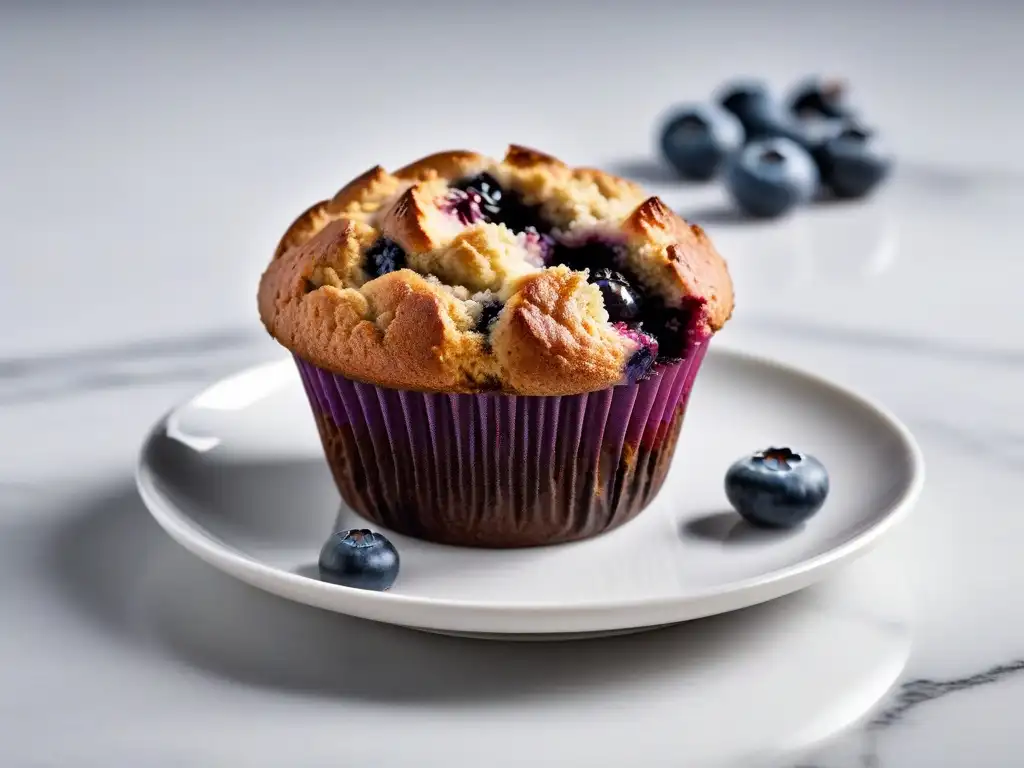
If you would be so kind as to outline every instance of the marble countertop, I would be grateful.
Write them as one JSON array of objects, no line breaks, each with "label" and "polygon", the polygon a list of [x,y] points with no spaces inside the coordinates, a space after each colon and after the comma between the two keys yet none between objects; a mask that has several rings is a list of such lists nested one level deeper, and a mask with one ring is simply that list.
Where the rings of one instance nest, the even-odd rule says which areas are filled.
[{"label": "marble countertop", "polygon": [[[180,550],[148,518],[131,481],[136,452],[149,425],[173,404],[224,373],[281,354],[257,326],[253,294],[265,257],[297,208],[375,162],[393,166],[445,145],[499,151],[509,140],[634,176],[709,229],[732,264],[739,306],[722,342],[800,364],[876,397],[910,425],[925,452],[930,476],[916,513],[883,548],[909,590],[912,645],[900,682],[857,725],[772,763],[780,768],[1009,767],[1024,753],[1024,621],[1015,596],[1024,588],[1024,516],[1018,514],[1024,453],[1024,319],[1021,313],[1024,182],[1024,114],[1014,73],[1024,70],[1024,6],[1007,3],[860,3],[691,4],[639,2],[624,4],[341,4],[295,8],[254,3],[244,13],[227,4],[162,9],[113,4],[0,8],[0,609],[0,763],[12,766],[337,765],[340,723],[297,726],[294,713],[331,707],[323,689],[274,676],[272,651],[260,676],[236,675],[232,666],[170,652],[165,623],[150,621],[156,570],[191,570],[191,588],[241,596],[250,627],[268,622],[277,598],[226,589],[223,577]],[[781,224],[749,224],[730,217],[718,190],[681,188],[650,159],[652,122],[671,101],[699,98],[728,76],[756,72],[780,84],[822,70],[845,74],[901,159],[897,177],[876,201],[808,210]],[[415,655],[418,634],[395,630],[393,651]],[[781,755],[790,733],[763,749]],[[662,764],[690,765],[679,752]]]}]

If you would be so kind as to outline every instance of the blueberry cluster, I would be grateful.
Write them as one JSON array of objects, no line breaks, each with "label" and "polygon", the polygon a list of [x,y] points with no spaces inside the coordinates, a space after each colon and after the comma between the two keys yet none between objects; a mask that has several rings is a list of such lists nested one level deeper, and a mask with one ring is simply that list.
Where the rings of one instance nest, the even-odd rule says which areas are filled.
[{"label": "blueberry cluster", "polygon": [[662,155],[684,179],[706,181],[720,175],[737,206],[750,216],[777,217],[823,193],[849,200],[868,196],[889,175],[894,161],[879,145],[875,131],[867,126],[849,105],[842,82],[813,77],[797,85],[786,100],[777,100],[762,81],[735,82],[724,87],[712,103],[686,106],[675,111],[662,128],[660,139]]}]

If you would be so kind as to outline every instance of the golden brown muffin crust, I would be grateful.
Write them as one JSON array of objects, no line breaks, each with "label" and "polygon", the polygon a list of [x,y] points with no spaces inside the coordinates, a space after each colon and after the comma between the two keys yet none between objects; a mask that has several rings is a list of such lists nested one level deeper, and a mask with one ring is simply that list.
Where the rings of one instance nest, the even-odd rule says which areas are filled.
[{"label": "golden brown muffin crust", "polygon": [[410,179],[416,181],[424,181],[434,178],[441,178],[453,180],[472,176],[486,168],[490,163],[489,158],[474,152],[459,150],[453,150],[433,154],[416,161],[397,170],[394,175],[401,179]]},{"label": "golden brown muffin crust", "polygon": [[731,316],[734,302],[732,283],[726,264],[702,228],[697,225],[690,225],[655,196],[638,206],[622,224],[622,229],[643,248],[646,265],[664,268],[664,274],[652,279],[687,297],[700,297],[705,301],[709,324],[714,331],[720,329]]},{"label": "golden brown muffin crust", "polygon": [[326,210],[329,201],[324,200],[313,204],[297,217],[284,234],[275,250],[273,259],[277,258],[289,249],[305,242],[328,223],[331,219]]},{"label": "golden brown muffin crust", "polygon": [[[638,185],[593,168],[571,168],[557,158],[513,144],[500,163],[468,150],[436,153],[389,173],[377,165],[342,187],[333,198],[313,204],[287,228],[260,283],[258,307],[265,327],[284,347],[321,368],[381,386],[443,392],[499,391],[529,395],[571,394],[602,389],[624,381],[628,364],[649,335],[623,332],[623,323],[614,324],[591,272],[560,265],[560,250],[596,239],[615,251],[619,263],[651,300],[670,308],[700,307],[693,319],[700,334],[714,333],[728,320],[734,303],[727,266],[701,228],[686,223],[657,197],[647,197]],[[519,231],[493,218],[486,207],[492,200],[480,195],[469,179],[497,185],[506,202],[513,196],[545,227]],[[642,324],[629,326],[651,334]]]}]

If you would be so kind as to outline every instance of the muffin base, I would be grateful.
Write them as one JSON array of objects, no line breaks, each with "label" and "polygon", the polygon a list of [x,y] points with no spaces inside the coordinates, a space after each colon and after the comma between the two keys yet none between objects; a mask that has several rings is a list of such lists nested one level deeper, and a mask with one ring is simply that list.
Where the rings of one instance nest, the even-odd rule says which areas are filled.
[{"label": "muffin base", "polygon": [[494,394],[442,394],[389,389],[360,383],[295,358],[311,403],[329,467],[344,501],[364,518],[399,533],[445,544],[494,548],[527,547],[585,539],[617,527],[635,517],[657,494],[668,472],[681,429],[692,386],[707,348],[707,340],[695,343],[685,361],[657,367],[647,381],[579,395],[534,397]]}]

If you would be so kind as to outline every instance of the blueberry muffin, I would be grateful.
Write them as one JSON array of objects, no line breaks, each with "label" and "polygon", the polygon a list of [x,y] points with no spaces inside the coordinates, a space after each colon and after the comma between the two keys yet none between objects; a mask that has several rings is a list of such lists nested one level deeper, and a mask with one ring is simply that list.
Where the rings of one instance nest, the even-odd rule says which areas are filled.
[{"label": "blueberry muffin", "polygon": [[695,376],[711,336],[728,320],[733,308],[732,284],[724,261],[700,227],[690,225],[635,184],[597,170],[572,167],[534,150],[512,145],[501,162],[465,150],[433,154],[391,173],[377,166],[347,184],[333,198],[313,204],[287,229],[260,283],[259,311],[267,331],[293,353],[311,402],[331,469],[345,502],[368,519],[402,533],[453,544],[498,547],[538,545],[586,538],[634,517],[655,495],[667,472]]}]

